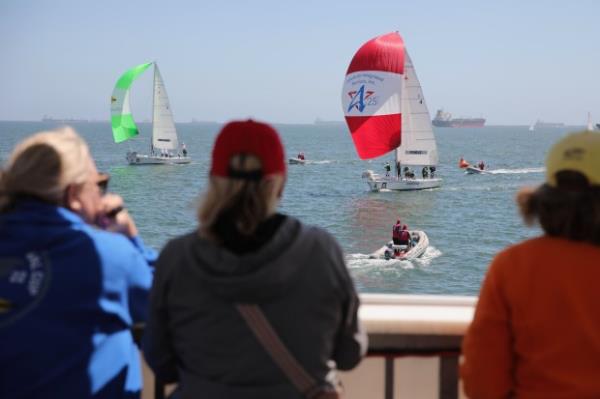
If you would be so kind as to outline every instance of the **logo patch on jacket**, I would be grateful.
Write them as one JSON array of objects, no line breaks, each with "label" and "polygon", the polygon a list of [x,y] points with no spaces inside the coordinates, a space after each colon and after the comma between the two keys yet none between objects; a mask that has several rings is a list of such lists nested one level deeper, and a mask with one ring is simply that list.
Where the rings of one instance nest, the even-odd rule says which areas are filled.
[{"label": "logo patch on jacket", "polygon": [[49,262],[45,254],[38,252],[29,252],[23,257],[6,257],[0,258],[0,328],[8,324],[13,322],[35,308],[43,298],[49,286],[51,274]]}]

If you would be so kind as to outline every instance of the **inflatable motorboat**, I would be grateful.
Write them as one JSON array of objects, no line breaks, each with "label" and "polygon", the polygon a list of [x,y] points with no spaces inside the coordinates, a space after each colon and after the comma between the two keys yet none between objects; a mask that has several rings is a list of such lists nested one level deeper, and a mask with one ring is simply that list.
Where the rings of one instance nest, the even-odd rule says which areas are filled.
[{"label": "inflatable motorboat", "polygon": [[395,245],[392,240],[376,251],[369,255],[369,258],[374,259],[384,259],[388,260],[390,259],[409,260],[417,258],[423,255],[423,254],[429,245],[428,237],[424,231],[409,231],[411,238],[411,245],[408,246],[404,245]]},{"label": "inflatable motorboat", "polygon": [[486,170],[473,166],[469,166],[465,168],[464,167],[466,175],[467,174],[486,174],[487,172]]},{"label": "inflatable motorboat", "polygon": [[288,161],[289,164],[298,164],[303,165],[307,162],[306,161],[305,159],[295,158],[289,158]]}]

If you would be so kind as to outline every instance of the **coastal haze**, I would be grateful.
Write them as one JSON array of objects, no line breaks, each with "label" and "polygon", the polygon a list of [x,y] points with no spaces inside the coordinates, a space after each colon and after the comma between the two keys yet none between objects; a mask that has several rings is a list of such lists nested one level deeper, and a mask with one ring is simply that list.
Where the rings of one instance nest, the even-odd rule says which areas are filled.
[{"label": "coastal haze", "polygon": [[[287,123],[311,123],[317,118],[342,121],[340,98],[342,82],[351,57],[363,43],[376,36],[397,30],[401,34],[412,57],[431,114],[441,107],[456,117],[484,117],[489,125],[529,125],[538,120],[584,125],[589,111],[596,122],[600,122],[600,41],[600,1],[584,0],[572,4],[568,2],[526,1],[485,2],[477,1],[317,1],[204,2],[184,1],[162,2],[109,0],[100,2],[9,0],[0,1],[0,55],[0,120],[39,120],[44,116],[107,121],[109,117],[109,98],[117,78],[127,69],[145,62],[158,61],[177,122],[196,120],[224,122],[231,119],[250,116],[267,121]],[[137,121],[151,118],[151,73],[147,73],[132,87],[132,106]]]}]

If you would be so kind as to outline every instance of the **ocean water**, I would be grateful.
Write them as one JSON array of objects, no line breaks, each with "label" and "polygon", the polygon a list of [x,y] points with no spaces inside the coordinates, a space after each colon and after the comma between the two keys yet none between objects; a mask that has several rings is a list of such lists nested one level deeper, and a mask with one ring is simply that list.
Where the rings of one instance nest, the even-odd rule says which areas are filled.
[{"label": "ocean water", "polygon": [[[482,278],[493,256],[504,247],[539,234],[539,228],[524,226],[513,200],[520,187],[540,185],[544,177],[543,160],[550,145],[572,128],[552,129],[531,132],[525,127],[493,127],[462,129],[437,128],[436,132],[440,161],[437,173],[443,180],[442,188],[411,192],[369,192],[367,184],[360,177],[367,168],[382,174],[385,161],[392,160],[392,155],[365,162],[358,158],[345,125],[341,124],[277,125],[290,158],[303,150],[308,160],[307,165],[288,165],[288,179],[281,206],[283,212],[297,217],[305,222],[323,227],[336,237],[345,251],[348,266],[360,292],[476,295]],[[191,165],[127,166],[125,152],[130,149],[147,152],[150,142],[150,124],[140,124],[141,135],[130,143],[114,144],[109,123],[72,123],[88,142],[99,168],[111,174],[110,190],[122,195],[146,243],[159,250],[169,239],[192,230],[196,225],[195,211],[198,198],[205,188],[212,144],[220,127],[217,123],[177,124],[178,133],[194,160]],[[391,228],[398,217],[412,229],[425,230],[429,237],[430,246],[422,258],[413,261],[381,260],[368,259],[368,254],[383,246],[391,237]],[[2,164],[18,140],[32,133],[58,126],[49,122],[0,122],[0,158]],[[472,162],[484,160],[493,173],[483,175],[467,175],[456,166],[460,156]]]}]

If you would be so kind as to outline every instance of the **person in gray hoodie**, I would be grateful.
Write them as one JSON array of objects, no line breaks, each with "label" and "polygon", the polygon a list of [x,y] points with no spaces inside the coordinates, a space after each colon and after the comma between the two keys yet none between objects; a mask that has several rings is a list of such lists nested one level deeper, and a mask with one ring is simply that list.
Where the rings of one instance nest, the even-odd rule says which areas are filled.
[{"label": "person in gray hoodie", "polygon": [[162,382],[179,384],[178,394],[183,398],[299,398],[307,396],[293,385],[259,341],[236,308],[237,304],[257,304],[287,349],[310,376],[323,385],[332,383],[336,369],[347,370],[354,368],[366,353],[367,341],[357,316],[359,301],[339,244],[326,230],[304,224],[296,218],[276,212],[286,179],[284,150],[277,132],[267,124],[249,120],[232,122],[224,126],[217,138],[213,149],[209,185],[199,209],[199,229],[170,241],[160,254],[151,291],[150,317],[144,336],[144,353],[149,365]]}]

